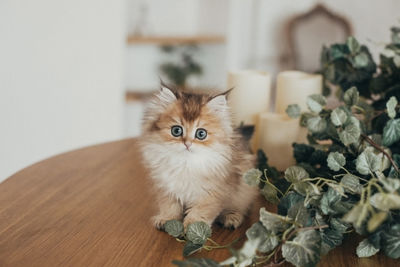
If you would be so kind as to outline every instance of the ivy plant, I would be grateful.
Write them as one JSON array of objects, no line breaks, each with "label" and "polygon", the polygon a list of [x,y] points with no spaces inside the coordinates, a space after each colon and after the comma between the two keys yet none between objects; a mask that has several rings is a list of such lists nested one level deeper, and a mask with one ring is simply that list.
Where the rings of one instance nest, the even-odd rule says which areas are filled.
[{"label": "ivy plant", "polygon": [[287,114],[293,118],[300,118],[300,124],[308,129],[308,144],[293,144],[293,151],[297,165],[289,167],[283,174],[268,164],[268,158],[262,151],[258,151],[257,168],[247,171],[242,178],[249,184],[259,188],[261,194],[269,201],[278,205],[278,213],[273,213],[261,207],[259,219],[246,232],[246,240],[240,249],[233,249],[230,245],[220,246],[210,239],[211,231],[204,223],[196,223],[189,226],[184,236],[182,224],[176,221],[167,222],[165,228],[168,233],[185,243],[184,254],[186,256],[200,249],[229,248],[233,255],[220,264],[210,259],[192,258],[182,261],[173,261],[177,266],[253,266],[260,265],[277,266],[285,262],[298,266],[315,266],[331,250],[341,245],[344,237],[347,233],[354,232],[364,237],[357,247],[355,253],[360,257],[369,257],[379,252],[394,259],[400,259],[400,107],[398,103],[400,99],[400,28],[391,28],[392,39],[380,56],[379,64],[375,63],[367,47],[351,36],[345,43],[323,48],[321,58],[321,72],[324,77],[324,85],[330,88],[335,87],[339,89],[341,105],[333,109],[326,108],[327,101],[323,95],[312,95],[307,98],[308,111],[301,113],[298,104],[288,105]]}]

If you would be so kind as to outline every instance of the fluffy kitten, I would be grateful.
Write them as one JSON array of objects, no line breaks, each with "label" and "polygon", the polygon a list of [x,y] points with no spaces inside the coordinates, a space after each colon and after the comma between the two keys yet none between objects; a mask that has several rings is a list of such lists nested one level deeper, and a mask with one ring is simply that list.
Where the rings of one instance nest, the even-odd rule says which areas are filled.
[{"label": "fluffy kitten", "polygon": [[236,227],[240,225],[249,206],[256,194],[257,189],[249,186],[243,182],[242,173],[253,167],[254,158],[243,144],[240,138],[234,131],[231,124],[231,115],[226,100],[226,93],[217,95],[201,94],[172,90],[162,85],[161,91],[150,101],[145,113],[141,146],[145,163],[157,189],[159,212],[152,220],[158,229],[162,228],[165,222],[172,219],[183,220],[185,228],[188,224],[197,221],[203,221],[211,225],[216,218],[227,227]]}]

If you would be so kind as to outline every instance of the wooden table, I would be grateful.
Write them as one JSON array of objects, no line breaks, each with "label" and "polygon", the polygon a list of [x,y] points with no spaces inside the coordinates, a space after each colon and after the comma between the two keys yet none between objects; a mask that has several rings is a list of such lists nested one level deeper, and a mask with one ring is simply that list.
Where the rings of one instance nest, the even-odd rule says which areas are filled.
[{"label": "wooden table", "polygon": [[[129,139],[85,148],[56,156],[33,165],[19,172],[0,184],[0,266],[158,266],[171,266],[172,259],[182,259],[182,245],[163,232],[155,230],[148,220],[155,212],[155,207],[150,187],[150,182],[141,164],[141,159],[136,139]],[[346,239],[343,246],[331,252],[323,258],[322,266],[398,266],[399,262],[387,258],[380,254],[368,259],[358,259],[355,254],[355,248],[359,238]],[[253,208],[250,218],[236,231],[226,230],[214,225],[213,239],[221,243],[227,243],[242,235],[249,226],[257,220],[259,207],[266,204],[260,199]],[[226,259],[229,255],[226,249],[208,252],[204,251],[198,255],[220,260]],[[272,211],[272,206],[266,206]]]}]

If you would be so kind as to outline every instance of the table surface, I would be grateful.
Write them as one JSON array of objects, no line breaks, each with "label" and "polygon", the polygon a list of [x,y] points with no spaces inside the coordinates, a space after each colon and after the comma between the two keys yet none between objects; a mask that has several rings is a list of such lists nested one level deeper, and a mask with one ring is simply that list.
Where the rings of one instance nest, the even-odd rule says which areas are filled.
[{"label": "table surface", "polygon": [[[158,266],[171,266],[172,259],[182,259],[182,245],[163,232],[157,231],[149,222],[149,218],[155,213],[156,209],[151,190],[151,184],[142,165],[136,139],[129,139],[85,148],[62,154],[40,162],[22,170],[0,184],[0,266]],[[319,266],[400,266],[399,262],[380,255],[365,259],[359,259],[355,254],[355,248],[360,238],[355,236],[346,239],[343,245],[324,256]],[[275,209],[260,198],[253,206],[250,216],[240,228],[234,231],[213,226],[213,239],[220,243],[225,244],[243,235],[244,231],[258,219],[258,208],[265,205],[269,210]],[[224,250],[204,251],[196,255],[211,258],[219,261],[229,257],[229,251]]]}]

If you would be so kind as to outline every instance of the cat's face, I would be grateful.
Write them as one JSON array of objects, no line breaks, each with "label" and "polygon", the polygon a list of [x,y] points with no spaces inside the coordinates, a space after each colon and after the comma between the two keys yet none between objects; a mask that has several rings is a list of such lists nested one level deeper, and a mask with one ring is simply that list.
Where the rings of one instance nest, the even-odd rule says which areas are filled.
[{"label": "cat's face", "polygon": [[147,132],[153,136],[155,142],[168,146],[168,148],[177,152],[190,153],[201,153],[211,149],[212,150],[220,149],[225,145],[229,144],[229,138],[232,132],[229,113],[227,106],[225,95],[218,96],[214,98],[204,95],[199,95],[183,93],[175,94],[167,88],[163,88],[159,94],[157,100],[153,102],[146,119],[150,120],[147,125]]},{"label": "cat's face", "polygon": [[223,142],[226,133],[221,128],[221,124],[216,116],[206,106],[202,108],[198,115],[189,120],[185,113],[189,111],[184,109],[181,101],[178,101],[172,105],[165,113],[161,114],[160,119],[156,121],[154,126],[163,142],[177,145],[178,150],[195,152],[197,147],[210,146],[214,143]]}]

